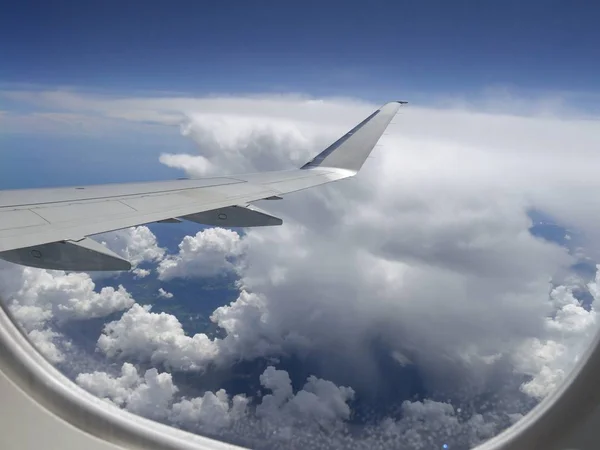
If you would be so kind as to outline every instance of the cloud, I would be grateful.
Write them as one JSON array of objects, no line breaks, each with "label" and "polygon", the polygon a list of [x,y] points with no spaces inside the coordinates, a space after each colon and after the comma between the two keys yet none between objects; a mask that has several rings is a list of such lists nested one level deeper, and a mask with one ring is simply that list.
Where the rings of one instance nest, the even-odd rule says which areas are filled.
[{"label": "cloud", "polygon": [[[422,449],[436,447],[441,448],[444,443],[459,441],[470,448],[494,436],[499,430],[494,422],[489,422],[480,414],[473,415],[468,419],[461,418],[459,414],[451,404],[429,400],[412,402],[406,401],[402,404],[401,411],[402,419],[396,421],[389,419],[384,421],[380,427],[380,433],[389,441],[403,443],[401,448]],[[450,448],[456,447],[450,443]]]},{"label": "cloud", "polygon": [[149,274],[150,276],[151,271],[147,269],[136,268],[132,270],[132,271],[136,279],[139,279],[147,277]]},{"label": "cloud", "polygon": [[173,298],[173,294],[164,290],[163,288],[159,288],[158,293],[158,295],[160,298],[171,299]]},{"label": "cloud", "polygon": [[546,318],[546,335],[541,338],[534,338],[524,341],[521,347],[513,356],[515,369],[532,377],[521,386],[521,390],[530,396],[538,399],[542,399],[554,391],[566,378],[587,348],[598,328],[597,324],[598,320],[597,312],[599,296],[600,271],[597,271],[595,280],[587,284],[588,288],[593,297],[593,301],[588,309],[584,308],[580,301],[575,298],[573,292],[578,286],[560,286],[553,289],[549,295],[555,307],[551,316]]},{"label": "cloud", "polygon": [[[441,440],[458,433],[457,442],[470,443],[501,430],[557,385],[570,370],[596,328],[596,300],[586,306],[575,293],[598,294],[597,280],[573,281],[572,264],[583,261],[578,245],[592,261],[600,258],[599,210],[587,200],[600,186],[594,168],[600,163],[598,121],[551,114],[522,116],[511,113],[505,102],[495,114],[458,107],[455,103],[443,109],[411,107],[402,110],[357,178],[292,195],[263,207],[285,221],[281,228],[249,229],[242,238],[231,231],[211,229],[184,239],[177,254],[169,256],[157,266],[160,279],[212,276],[224,270],[239,274],[241,291],[237,300],[216,310],[211,318],[223,330],[223,338],[209,338],[206,334],[186,335],[175,316],[154,313],[136,303],[122,318],[107,325],[97,344],[106,355],[165,366],[174,370],[200,370],[258,358],[298,358],[314,375],[352,389],[355,399],[393,397],[402,413],[376,424],[372,439],[381,439],[388,423],[390,433],[408,442],[427,444],[429,430]],[[300,164],[368,115],[377,106],[348,100],[322,100],[288,96],[196,99],[174,98],[133,99],[95,97],[72,93],[58,92],[38,94],[19,93],[20,100],[136,122],[176,123],[198,146],[197,154],[163,154],[161,162],[196,175],[287,168]],[[530,210],[541,211],[578,238],[568,247],[531,235]],[[406,404],[399,388],[412,369],[421,375],[428,401]],[[465,407],[481,398],[501,398],[493,405],[498,418]],[[292,398],[282,374],[274,389],[270,398]],[[340,402],[327,403],[326,410],[346,411]],[[319,440],[343,442],[343,432]],[[401,422],[412,415],[417,422]]]},{"label": "cloud", "polygon": [[243,395],[235,395],[231,399],[223,388],[214,393],[210,391],[205,392],[203,396],[190,399],[184,399],[179,402],[174,404],[170,416],[170,422],[192,430],[199,430],[208,429],[214,433],[222,428],[230,426],[244,417],[248,403],[248,399]]},{"label": "cloud", "polygon": [[178,390],[173,384],[171,375],[167,373],[160,373],[155,369],[150,369],[146,371],[143,377],[139,376],[137,370],[133,365],[126,363],[121,367],[121,377],[112,377],[104,372],[99,372],[79,374],[76,379],[76,383],[93,394],[137,414],[157,420],[164,420],[173,401],[173,397]]},{"label": "cloud", "polygon": [[[282,228],[250,229],[242,239],[243,252],[234,260],[245,294],[232,304],[215,310],[213,318],[227,333],[214,359],[235,354],[246,360],[262,356],[311,355],[310,364],[335,383],[349,385],[362,396],[378,385],[392,387],[378,361],[382,352],[403,369],[415,367],[423,374],[428,392],[450,396],[452,409],[479,396],[502,391],[506,397],[498,406],[505,418],[528,410],[530,404],[520,394],[537,399],[546,395],[567,375],[595,327],[594,316],[575,298],[564,304],[556,301],[559,292],[569,289],[570,268],[580,257],[566,248],[530,234],[530,209],[544,210],[566,228],[583,231],[587,253],[596,258],[599,239],[595,227],[599,213],[578,201],[589,194],[594,178],[589,165],[598,143],[596,123],[551,115],[526,117],[451,109],[439,110],[413,107],[402,111],[357,179],[303,192],[263,207],[285,219]],[[288,113],[256,100],[253,112],[204,110],[202,115],[189,114],[184,133],[198,144],[200,155],[163,156],[162,161],[196,175],[288,167],[302,161],[360,120],[372,108],[368,105],[336,104],[335,117],[322,117],[326,107],[311,118],[304,115],[305,101],[288,101]],[[467,424],[498,431],[509,422],[488,418],[480,423],[475,410],[458,421]],[[502,387],[511,374],[515,391]],[[297,107],[298,117],[289,119]]]},{"label": "cloud", "polygon": [[240,237],[236,232],[220,228],[210,228],[197,233],[195,236],[186,236],[179,245],[179,252],[175,255],[170,255],[160,262],[157,269],[160,280],[169,280],[175,278],[204,277],[217,275],[233,268],[230,258],[234,257],[241,252],[241,242]]},{"label": "cloud", "polygon": [[277,448],[282,445],[305,447],[312,442],[319,442],[332,448],[366,449],[386,444],[403,449],[423,448],[454,440],[475,445],[492,436],[498,431],[494,416],[477,414],[466,418],[450,404],[428,400],[412,402],[406,400],[401,407],[401,419],[386,419],[375,428],[371,425],[366,426],[367,432],[350,434],[349,421],[352,411],[350,405],[356,395],[351,388],[336,385],[325,379],[309,376],[303,388],[294,392],[288,372],[268,366],[259,377],[261,386],[270,393],[254,398],[243,395],[230,395],[226,390],[208,391],[199,396],[190,398],[181,395],[180,389],[174,384],[171,374],[150,369],[141,375],[133,364],[124,363],[118,375],[100,371],[79,374],[76,379],[77,384],[100,398],[135,413],[192,431],[200,432],[260,448]]},{"label": "cloud", "polygon": [[[62,351],[68,343],[60,332],[47,326],[51,323],[59,324],[72,320],[80,320],[103,317],[115,312],[130,308],[134,303],[133,298],[121,284],[116,288],[108,286],[97,292],[95,282],[88,273],[71,273],[33,268],[2,262],[0,266],[0,296],[9,306],[15,318],[24,328],[33,344],[49,359],[55,363],[64,361],[65,357]],[[135,227],[101,236],[112,249],[135,264],[161,259],[165,250],[157,246],[155,237],[147,227]],[[137,272],[138,276],[145,276],[144,272]]]},{"label": "cloud", "polygon": [[226,334],[224,338],[210,338],[206,333],[198,333],[191,336],[186,334],[180,321],[172,314],[151,312],[151,306],[142,306],[136,303],[117,320],[106,324],[97,343],[97,348],[109,358],[126,359],[163,366],[171,370],[182,371],[203,371],[212,366],[226,366],[240,359],[249,360],[264,356],[282,355],[303,348],[309,348],[309,340],[292,330],[277,329],[267,321],[268,310],[262,296],[242,290],[236,300],[230,304],[217,308],[210,317],[211,321],[220,327]]},{"label": "cloud", "polygon": [[162,154],[159,159],[161,163],[169,167],[184,169],[190,175],[199,177],[216,172],[215,166],[204,156],[196,156],[185,154]]},{"label": "cloud", "polygon": [[163,313],[152,313],[149,306],[141,306],[135,303],[119,320],[111,322],[105,325],[103,333],[98,340],[98,348],[110,358],[127,358],[140,361],[148,361],[155,365],[163,365],[168,368],[175,368],[181,370],[202,370],[212,361],[219,352],[219,346],[218,341],[212,341],[206,334],[197,334],[191,337],[186,335],[181,324],[174,315]]},{"label": "cloud", "polygon": [[[147,262],[153,262],[160,261],[163,257],[165,253],[165,249],[158,246],[156,237],[147,226],[138,226],[94,236],[94,239],[105,245],[116,253],[130,262],[134,268],[140,264]],[[138,271],[136,275],[144,277],[145,272]]]},{"label": "cloud", "polygon": [[278,370],[269,365],[260,377],[261,385],[273,393],[264,396],[261,403],[257,408],[257,416],[262,418],[273,427],[281,427],[283,422],[289,426],[290,422],[298,421],[305,422],[308,418],[324,427],[331,427],[336,421],[347,420],[350,416],[350,406],[346,403],[354,398],[354,391],[348,387],[339,387],[327,380],[319,379],[314,376],[309,377],[303,389],[294,394],[289,374],[283,370]]},{"label": "cloud", "polygon": [[117,288],[105,287],[96,293],[94,283],[87,273],[66,273],[62,271],[53,271],[13,265],[6,263],[0,271],[2,279],[2,296],[9,305],[15,315],[27,329],[35,328],[52,318],[61,321],[103,317],[113,312],[129,308],[134,302],[130,295],[122,285]]},{"label": "cloud", "polygon": [[65,356],[57,344],[56,340],[62,340],[62,335],[47,328],[45,329],[33,329],[26,333],[30,341],[42,355],[46,357],[51,363],[55,364],[63,362],[65,360]]},{"label": "cloud", "polygon": [[[170,167],[181,168],[196,177],[226,171],[232,173],[240,173],[246,171],[274,170],[284,167],[292,167],[308,160],[312,148],[311,141],[315,130],[299,128],[293,121],[271,117],[213,114],[195,114],[191,113],[181,128],[182,134],[194,140],[203,154],[196,156],[181,154],[162,154],[160,161]],[[272,152],[272,148],[278,148],[278,152]]]},{"label": "cloud", "polygon": [[[260,295],[262,306],[241,303],[237,308],[237,323],[255,323],[256,311],[262,309],[255,345],[262,332],[275,342],[282,339],[277,330],[294,331],[303,347],[310,341],[324,352],[341,339],[349,343],[349,358],[369,366],[368,336],[378,331],[391,351],[409,355],[420,366],[431,366],[428,372],[444,372],[440,362],[461,371],[486,370],[495,354],[508,354],[525,340],[547,334],[546,318],[554,312],[547,295],[552,277],[558,284],[574,260],[565,249],[530,235],[528,209],[539,204],[555,211],[570,207],[564,196],[565,186],[580,184],[581,172],[566,179],[563,168],[576,166],[585,173],[586,165],[579,160],[597,145],[593,123],[546,117],[520,117],[450,109],[442,110],[412,108],[403,110],[358,179],[296,195],[269,208],[285,216],[286,224],[279,230],[250,230],[246,238],[242,278],[245,288]],[[252,114],[206,110],[202,115],[190,115],[184,134],[196,140],[204,162],[226,171],[251,170],[265,166],[260,155],[271,154],[273,162],[295,160],[290,149],[310,149],[351,124],[370,108],[364,105],[337,104],[345,109],[326,121],[318,111],[312,120],[303,114],[307,101],[295,101],[282,120],[276,108],[257,100]],[[565,152],[565,143],[576,139],[580,142],[578,153]],[[591,217],[574,225],[583,229],[594,223]],[[560,214],[558,218],[565,224],[572,222],[570,214]],[[296,107],[299,112],[295,123],[286,122]],[[328,123],[327,131],[319,126]]]},{"label": "cloud", "polygon": [[45,357],[55,363],[62,362],[66,359],[61,349],[68,349],[69,344],[60,333],[48,325],[52,323],[59,325],[67,321],[103,317],[114,312],[129,308],[134,302],[130,295],[123,286],[114,287],[105,287],[96,293],[94,282],[87,273],[66,273],[62,271],[52,271],[21,266],[5,262],[0,262],[0,297],[8,305],[16,320],[21,325],[31,341]]},{"label": "cloud", "polygon": [[[200,396],[191,398],[179,395],[179,389],[174,384],[171,374],[158,371],[154,368],[146,370],[141,376],[135,366],[129,363],[123,363],[119,376],[100,371],[79,374],[75,382],[91,393],[115,405],[146,417],[171,423],[189,430],[217,433],[226,428],[233,428],[229,433],[242,426],[251,433],[244,438],[263,439],[282,427],[299,431],[303,426],[332,429],[336,423],[346,421],[350,415],[350,408],[347,403],[352,400],[354,393],[350,388],[336,386],[329,381],[310,376],[303,388],[294,393],[288,373],[270,366],[260,375],[260,384],[272,393],[257,399],[249,398],[244,395],[229,395],[223,388],[215,392],[207,391]],[[249,414],[252,403],[256,403],[256,415]]]},{"label": "cloud", "polygon": [[[593,225],[598,212],[576,209],[582,179],[591,180],[589,161],[598,142],[594,123],[553,117],[524,117],[450,109],[440,110],[412,107],[402,111],[357,179],[293,195],[283,202],[269,202],[268,209],[286,220],[279,229],[251,230],[240,241],[208,230],[183,240],[178,255],[166,259],[159,266],[160,277],[205,276],[235,265],[246,292],[237,301],[214,312],[213,319],[233,338],[208,347],[216,360],[229,353],[249,357],[317,352],[323,372],[362,389],[381,378],[371,346],[377,341],[390,356],[401,354],[424,372],[429,390],[457,391],[452,379],[469,380],[470,395],[491,390],[500,365],[514,364],[509,355],[538,339],[554,341],[548,319],[558,312],[547,293],[560,284],[576,259],[567,249],[530,235],[529,209],[537,207],[552,214],[561,224],[586,231],[588,249],[594,247]],[[201,99],[202,115],[187,110],[182,132],[199,144],[199,155],[164,155],[162,160],[169,165],[186,168],[191,175],[282,168],[299,163],[361,119],[374,105],[329,101],[321,102],[285,97],[274,99]],[[573,304],[552,320],[562,327],[578,306]],[[214,242],[218,261],[208,262],[207,242]],[[521,373],[533,376],[532,369],[517,364]],[[573,140],[579,143],[577,152],[566,151]]]}]

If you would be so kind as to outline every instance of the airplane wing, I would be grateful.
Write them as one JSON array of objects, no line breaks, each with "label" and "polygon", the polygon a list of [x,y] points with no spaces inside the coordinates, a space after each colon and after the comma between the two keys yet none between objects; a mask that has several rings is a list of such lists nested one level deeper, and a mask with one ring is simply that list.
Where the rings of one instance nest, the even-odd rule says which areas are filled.
[{"label": "airplane wing", "polygon": [[96,270],[130,270],[130,263],[89,237],[96,234],[154,222],[176,222],[182,219],[209,225],[238,227],[280,225],[282,221],[251,206],[251,202],[267,199],[279,199],[285,194],[354,176],[361,167],[403,102],[390,102],[380,108],[305,165],[298,169],[202,179],[102,185],[0,191],[0,258],[14,263],[47,269],[89,271]]}]

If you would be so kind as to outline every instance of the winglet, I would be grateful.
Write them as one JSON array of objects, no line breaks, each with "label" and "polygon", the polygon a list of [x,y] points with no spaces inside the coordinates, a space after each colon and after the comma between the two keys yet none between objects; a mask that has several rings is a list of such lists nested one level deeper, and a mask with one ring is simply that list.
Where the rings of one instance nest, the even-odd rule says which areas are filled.
[{"label": "winglet", "polygon": [[334,168],[346,170],[356,173],[359,171],[368,156],[401,106],[402,105],[408,103],[404,101],[393,101],[383,106],[357,125],[351,130],[334,143],[324,150],[301,168],[305,170],[319,167]]}]

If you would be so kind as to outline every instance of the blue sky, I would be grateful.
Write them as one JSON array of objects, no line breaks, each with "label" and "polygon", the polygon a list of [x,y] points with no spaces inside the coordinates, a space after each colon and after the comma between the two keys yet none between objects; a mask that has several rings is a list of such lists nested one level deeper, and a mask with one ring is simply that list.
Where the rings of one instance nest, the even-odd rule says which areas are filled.
[{"label": "blue sky", "polygon": [[[600,55],[600,6],[594,2],[532,1],[475,2],[465,1],[407,1],[340,2],[222,1],[84,2],[63,0],[55,2],[9,2],[0,13],[0,91],[49,91],[58,89],[134,97],[174,95],[185,96],[261,93],[299,93],[317,96],[339,96],[359,98],[376,103],[402,98],[414,104],[431,104],[453,98],[475,100],[499,94],[526,101],[557,97],[562,104],[589,111],[598,111]],[[7,126],[0,135],[0,146],[11,151],[3,156],[0,188],[137,180],[175,178],[181,173],[156,163],[163,150],[193,152],[194,143],[183,139],[175,128],[162,135],[107,133],[100,136],[76,135],[37,135],[30,130],[21,134]],[[56,107],[17,101],[0,94],[0,110],[21,113],[62,111]],[[66,160],[82,168],[75,174],[65,163]],[[48,162],[31,167],[31,158]],[[121,163],[112,162],[118,154]]]},{"label": "blue sky", "polygon": [[10,85],[17,83],[64,86],[125,92],[170,91],[198,94],[279,91],[295,91],[317,95],[352,95],[379,101],[394,95],[414,101],[439,93],[468,95],[495,86],[508,86],[517,91],[538,92],[557,91],[598,92],[600,5],[591,1],[514,1],[492,2],[453,1],[293,2],[267,1],[229,1],[209,2],[187,1],[121,2],[109,0],[101,2],[60,1],[54,2],[11,2],[3,6],[0,24],[0,82]]}]

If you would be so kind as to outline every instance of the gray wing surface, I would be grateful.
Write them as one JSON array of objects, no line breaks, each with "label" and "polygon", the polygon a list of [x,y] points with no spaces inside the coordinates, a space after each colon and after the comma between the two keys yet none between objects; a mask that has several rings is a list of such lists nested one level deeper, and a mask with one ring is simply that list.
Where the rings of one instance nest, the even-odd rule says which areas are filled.
[{"label": "gray wing surface", "polygon": [[403,102],[392,102],[383,106],[337,141],[299,169],[200,179],[36,189],[12,190],[0,191],[0,259],[35,267],[69,270],[126,270],[131,267],[129,263],[88,237],[97,234],[154,222],[175,222],[182,219],[210,225],[232,227],[280,225],[282,221],[249,205],[258,200],[279,198],[285,194],[354,176],[361,167]]}]

